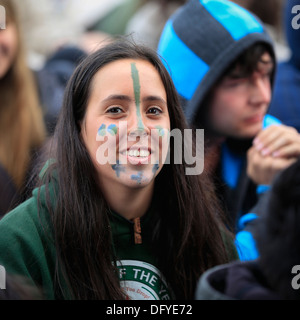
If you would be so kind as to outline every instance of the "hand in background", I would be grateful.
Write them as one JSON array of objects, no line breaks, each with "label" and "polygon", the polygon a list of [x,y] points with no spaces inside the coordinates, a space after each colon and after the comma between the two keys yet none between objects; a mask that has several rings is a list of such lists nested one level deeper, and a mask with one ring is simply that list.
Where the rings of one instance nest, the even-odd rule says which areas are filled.
[{"label": "hand in background", "polygon": [[258,134],[254,140],[253,145],[248,151],[247,157],[248,159],[247,174],[255,183],[260,184],[269,185],[277,174],[295,162],[300,156],[300,135],[295,128],[283,125],[272,125]]}]

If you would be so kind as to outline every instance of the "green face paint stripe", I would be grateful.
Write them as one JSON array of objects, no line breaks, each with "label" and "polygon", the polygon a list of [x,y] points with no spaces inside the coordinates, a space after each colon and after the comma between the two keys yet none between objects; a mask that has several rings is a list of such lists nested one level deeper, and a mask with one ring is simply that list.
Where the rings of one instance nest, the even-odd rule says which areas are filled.
[{"label": "green face paint stripe", "polygon": [[142,122],[140,105],[141,101],[140,100],[140,93],[141,89],[139,77],[139,73],[135,63],[132,63],[131,66],[131,71],[133,82],[135,99],[137,112],[138,122],[138,128],[140,129],[144,129],[143,122]]}]

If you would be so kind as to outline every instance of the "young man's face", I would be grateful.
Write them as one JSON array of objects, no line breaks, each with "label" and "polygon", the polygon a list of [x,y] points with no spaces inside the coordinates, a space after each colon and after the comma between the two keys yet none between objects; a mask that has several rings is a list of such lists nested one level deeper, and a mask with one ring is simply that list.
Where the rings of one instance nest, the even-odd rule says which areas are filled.
[{"label": "young man's face", "polygon": [[266,112],[271,99],[271,89],[270,76],[274,67],[272,58],[268,53],[264,53],[258,63],[256,70],[250,76],[240,75],[238,66],[230,76],[225,76],[213,91],[210,112],[210,121],[214,131],[219,135],[224,137],[247,138],[253,138],[262,128],[262,124],[263,118]]}]

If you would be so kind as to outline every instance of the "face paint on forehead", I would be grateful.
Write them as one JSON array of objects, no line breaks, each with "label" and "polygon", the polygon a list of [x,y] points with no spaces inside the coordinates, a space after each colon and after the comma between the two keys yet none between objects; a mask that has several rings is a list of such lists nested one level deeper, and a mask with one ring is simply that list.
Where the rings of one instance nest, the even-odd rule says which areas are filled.
[{"label": "face paint on forehead", "polygon": [[131,72],[133,83],[134,92],[135,98],[136,107],[138,120],[138,129],[144,129],[144,126],[142,121],[141,112],[141,88],[140,84],[139,73],[135,63],[132,63],[131,66]]}]

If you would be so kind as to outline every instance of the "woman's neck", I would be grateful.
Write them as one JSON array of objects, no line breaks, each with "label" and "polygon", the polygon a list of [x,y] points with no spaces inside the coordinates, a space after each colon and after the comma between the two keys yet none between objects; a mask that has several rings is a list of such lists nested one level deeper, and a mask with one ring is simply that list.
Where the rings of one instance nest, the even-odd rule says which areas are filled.
[{"label": "woman's neck", "polygon": [[142,217],[146,212],[150,206],[152,200],[154,189],[154,180],[151,184],[142,188],[130,188],[126,186],[106,186],[106,188],[102,188],[105,197],[111,209],[113,210],[125,218],[131,220]]}]

